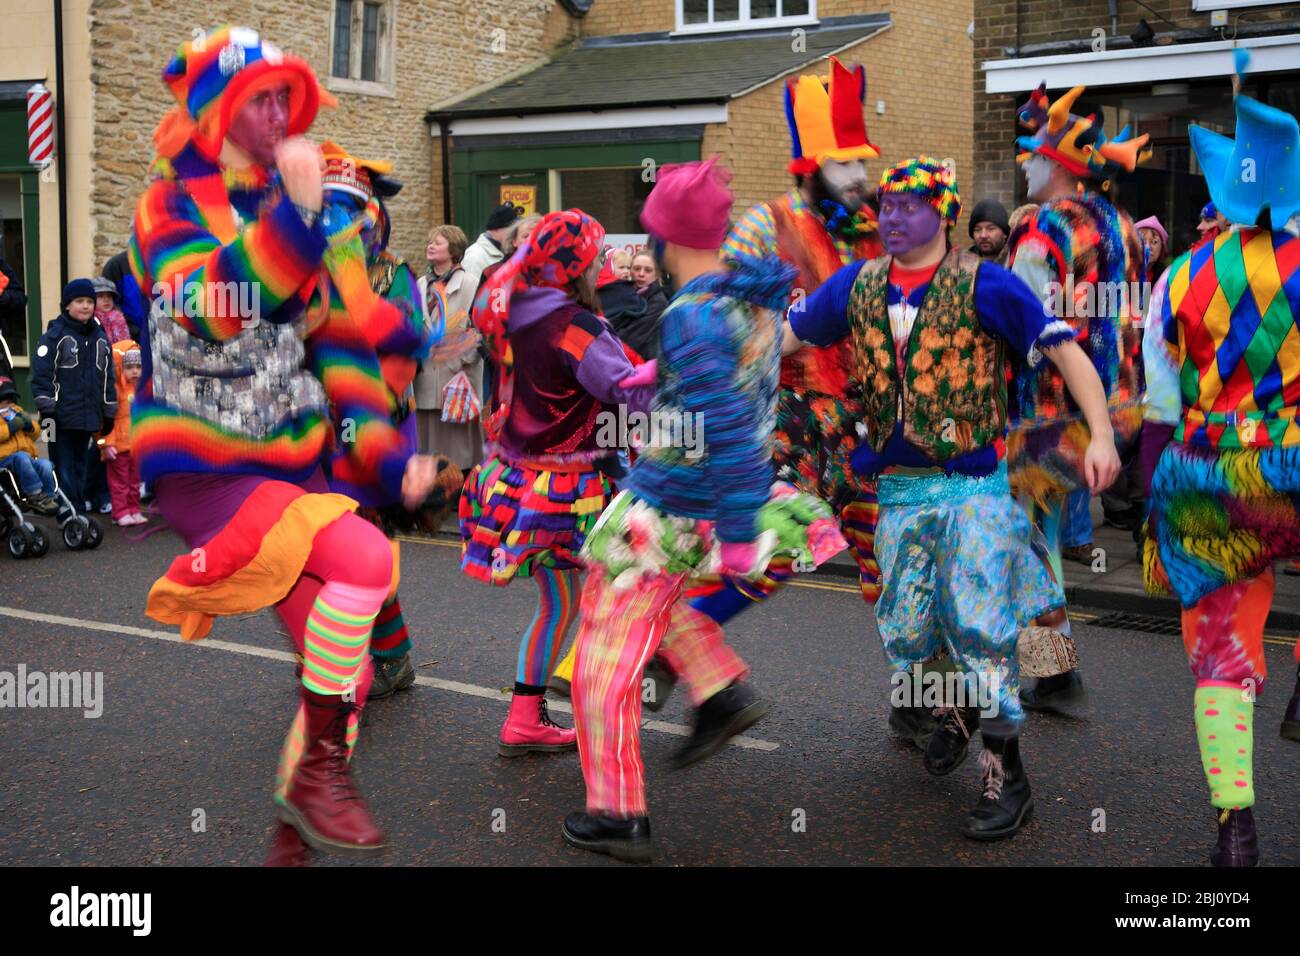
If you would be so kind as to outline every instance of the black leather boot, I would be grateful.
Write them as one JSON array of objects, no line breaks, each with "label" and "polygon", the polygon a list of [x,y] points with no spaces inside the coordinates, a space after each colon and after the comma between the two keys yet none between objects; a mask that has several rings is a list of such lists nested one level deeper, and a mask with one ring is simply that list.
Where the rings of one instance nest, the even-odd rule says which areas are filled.
[{"label": "black leather boot", "polygon": [[1217,844],[1211,855],[1211,864],[1216,867],[1252,867],[1258,865],[1259,855],[1257,835],[1252,810],[1244,809],[1216,811],[1219,831]]},{"label": "black leather boot", "polygon": [[706,758],[723,748],[731,738],[749,727],[769,712],[771,706],[747,684],[738,681],[706,700],[696,711],[694,728],[691,737],[673,756],[673,769],[682,769]]},{"label": "black leather boot", "polygon": [[561,829],[565,841],[574,847],[608,855],[622,861],[640,863],[650,862],[652,858],[652,848],[649,819],[647,815],[625,819],[579,812],[568,814]]},{"label": "black leather boot", "polygon": [[888,722],[891,729],[899,736],[924,752],[930,738],[938,727],[931,708],[919,706],[891,706]]},{"label": "black leather boot", "polygon": [[986,734],[983,739],[985,748],[980,756],[980,768],[985,791],[967,818],[963,832],[965,836],[978,840],[994,840],[1013,835],[1032,817],[1033,801],[1028,779],[1020,759],[1018,736],[1003,738],[992,737]]},{"label": "black leather boot", "polygon": [[972,736],[978,728],[979,712],[977,708],[948,706],[937,709],[934,713],[938,724],[926,744],[923,762],[926,770],[933,775],[942,776],[950,773],[963,763],[967,756]]},{"label": "black leather boot", "polygon": [[648,689],[643,682],[642,695],[643,707],[656,713],[663,708],[677,683],[677,676],[662,658],[656,655],[652,658],[643,671],[643,681],[651,681]]},{"label": "black leather boot", "polygon": [[1042,711],[1054,710],[1061,705],[1078,704],[1087,699],[1081,676],[1076,669],[1055,676],[1022,680],[1020,698],[1023,707],[1028,710]]}]

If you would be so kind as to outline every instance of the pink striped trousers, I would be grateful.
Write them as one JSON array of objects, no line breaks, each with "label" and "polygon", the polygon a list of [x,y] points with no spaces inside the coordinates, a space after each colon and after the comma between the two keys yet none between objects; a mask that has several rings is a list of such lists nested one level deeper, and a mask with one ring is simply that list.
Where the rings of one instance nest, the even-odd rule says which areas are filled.
[{"label": "pink striped trousers", "polygon": [[696,706],[749,673],[746,663],[726,644],[721,627],[681,599],[687,576],[662,574],[645,578],[633,588],[615,590],[603,566],[591,564],[583,587],[580,630],[577,638],[574,677],[571,691],[580,756],[587,793],[587,812],[618,817],[647,816],[643,765],[640,750],[642,671],[658,649],[689,689],[692,702]]}]

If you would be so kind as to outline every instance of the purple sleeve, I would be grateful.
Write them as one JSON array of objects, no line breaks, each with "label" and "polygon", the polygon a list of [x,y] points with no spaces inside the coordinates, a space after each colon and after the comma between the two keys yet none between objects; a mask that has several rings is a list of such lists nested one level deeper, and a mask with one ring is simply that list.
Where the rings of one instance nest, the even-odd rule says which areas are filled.
[{"label": "purple sleeve", "polygon": [[656,390],[656,385],[649,384],[623,389],[617,383],[632,374],[634,367],[624,351],[622,343],[603,321],[590,313],[583,312],[576,315],[566,336],[562,351],[582,387],[604,404],[625,405],[629,412],[648,411]]}]

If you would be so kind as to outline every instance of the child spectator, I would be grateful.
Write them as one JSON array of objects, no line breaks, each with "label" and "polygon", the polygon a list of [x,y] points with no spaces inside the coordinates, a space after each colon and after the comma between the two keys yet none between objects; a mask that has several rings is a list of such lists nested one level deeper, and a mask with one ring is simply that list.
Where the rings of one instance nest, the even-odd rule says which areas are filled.
[{"label": "child spectator", "polygon": [[118,308],[118,293],[115,285],[110,279],[100,276],[91,280],[95,291],[95,318],[107,334],[111,344],[132,339],[124,313]]},{"label": "child spectator", "polygon": [[38,342],[32,363],[32,390],[39,415],[52,420],[55,427],[49,441],[51,458],[67,497],[75,503],[83,502],[89,446],[93,435],[110,430],[117,414],[117,398],[107,333],[94,321],[95,291],[91,280],[83,278],[68,282],[61,298],[61,313],[50,324]]},{"label": "child spectator", "polygon": [[137,465],[130,448],[131,409],[142,366],[142,357],[139,345],[129,339],[113,344],[113,356],[116,369],[117,411],[112,430],[97,441],[107,472],[107,479],[112,501],[112,513],[118,526],[145,524],[148,519],[142,514],[140,504],[140,478]]},{"label": "child spectator", "polygon": [[35,416],[27,414],[17,402],[18,392],[13,379],[0,376],[0,443],[0,467],[11,470],[28,505],[42,515],[56,515],[59,509],[54,496],[54,469],[50,462],[36,456],[35,438],[39,431]]},{"label": "child spectator", "polygon": [[610,254],[609,260],[612,272],[616,279],[623,281],[632,280],[632,256],[625,250],[616,250]]}]

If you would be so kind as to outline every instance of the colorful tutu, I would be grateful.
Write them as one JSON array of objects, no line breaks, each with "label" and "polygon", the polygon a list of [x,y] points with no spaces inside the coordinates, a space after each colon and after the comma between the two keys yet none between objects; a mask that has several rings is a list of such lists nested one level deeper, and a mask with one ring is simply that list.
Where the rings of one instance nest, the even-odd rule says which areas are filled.
[{"label": "colorful tutu", "polygon": [[610,480],[597,470],[553,471],[510,465],[494,455],[475,467],[467,479],[459,504],[459,519],[462,542],[462,570],[471,577],[497,585],[505,585],[516,576],[531,576],[535,562],[558,570],[583,566],[578,553],[613,493]]},{"label": "colorful tutu", "polygon": [[[147,599],[146,614],[155,620],[178,626],[185,641],[203,638],[209,633],[214,617],[247,614],[278,603],[292,590],[309,558],[316,534],[345,514],[355,511],[358,503],[344,495],[309,493],[297,485],[266,479],[255,488],[222,529],[205,544],[177,557],[165,575],[155,582]],[[202,500],[194,500],[194,508],[202,508]]]},{"label": "colorful tutu", "polygon": [[[1008,435],[1006,444],[1009,476],[1013,495],[1017,497],[1026,493],[1041,506],[1047,507],[1052,500],[1061,498],[1074,491],[1087,488],[1084,464],[1091,437],[1087,422],[1078,417],[1013,429]],[[1124,459],[1135,449],[1142,425],[1143,412],[1140,400],[1131,400],[1119,405],[1112,405],[1110,413],[1117,451]]]},{"label": "colorful tutu", "polygon": [[1220,588],[1253,578],[1282,558],[1300,556],[1300,447],[1219,451],[1173,442],[1163,451],[1152,479],[1150,525],[1144,552],[1144,578],[1149,594],[1175,593],[1185,608]]},{"label": "colorful tutu", "polygon": [[[717,576],[720,568],[720,543],[713,534],[712,521],[672,515],[653,507],[626,489],[618,494],[592,530],[581,553],[585,564],[601,567],[617,591],[630,588],[648,576],[683,574],[706,581]],[[801,562],[801,570],[811,571],[848,547],[829,506],[815,497],[796,492],[791,486],[778,483],[773,489],[773,497],[759,510],[759,553],[754,572],[756,578],[775,555],[791,555]]]}]

